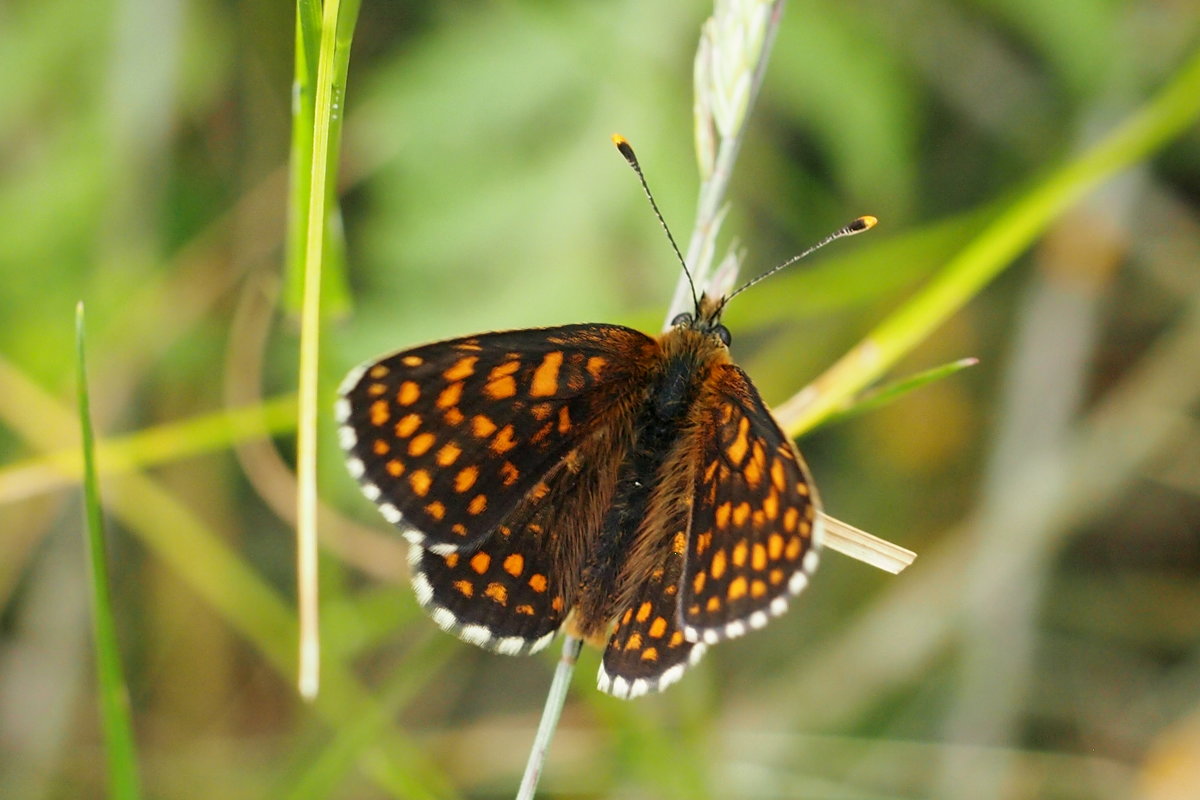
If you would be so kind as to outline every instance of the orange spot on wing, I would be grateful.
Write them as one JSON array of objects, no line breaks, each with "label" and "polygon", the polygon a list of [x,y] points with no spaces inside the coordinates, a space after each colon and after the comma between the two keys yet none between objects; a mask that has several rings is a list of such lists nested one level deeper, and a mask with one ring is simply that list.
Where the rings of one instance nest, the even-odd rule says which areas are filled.
[{"label": "orange spot on wing", "polygon": [[789,539],[785,551],[786,558],[791,561],[796,561],[799,557],[802,547],[802,541],[800,537],[796,536]]},{"label": "orange spot on wing", "polygon": [[454,588],[466,597],[472,597],[474,588],[472,583],[467,580],[458,580],[453,583]]},{"label": "orange spot on wing", "polygon": [[698,535],[697,539],[696,550],[696,555],[702,555],[710,548],[712,539],[712,531],[706,531]]},{"label": "orange spot on wing", "polygon": [[668,624],[664,617],[657,617],[651,625],[648,632],[651,637],[656,638],[660,638],[665,634]]},{"label": "orange spot on wing", "polygon": [[706,607],[706,611],[713,612],[719,610],[721,604],[720,602],[720,598],[714,595],[707,600]]},{"label": "orange spot on wing", "polygon": [[778,514],[778,496],[773,492],[763,500],[763,511],[767,519],[774,521]]},{"label": "orange spot on wing", "polygon": [[794,507],[789,507],[783,517],[783,526],[786,531],[791,532],[795,530],[799,516],[798,510]]},{"label": "orange spot on wing", "polygon": [[748,502],[742,502],[734,509],[732,515],[733,523],[737,526],[742,526],[750,516],[751,509]]},{"label": "orange spot on wing", "polygon": [[687,541],[686,536],[682,531],[676,533],[673,539],[673,544],[672,548],[674,553],[679,554],[685,553]]},{"label": "orange spot on wing", "polygon": [[520,604],[515,607],[515,612],[522,615],[533,616],[535,613],[533,606],[528,604]]},{"label": "orange spot on wing", "polygon": [[456,475],[454,487],[456,492],[463,493],[470,489],[475,483],[478,477],[479,471],[477,466],[472,465],[463,469]]},{"label": "orange spot on wing", "polygon": [[430,450],[436,441],[436,437],[431,433],[426,432],[415,437],[410,441],[408,449],[409,454],[414,457],[421,456]]},{"label": "orange spot on wing", "polygon": [[726,448],[726,454],[734,465],[739,465],[744,457],[749,447],[748,436],[749,420],[744,417],[740,420],[737,438]]},{"label": "orange spot on wing", "polygon": [[747,579],[743,576],[738,576],[729,584],[727,595],[729,600],[733,601],[745,596],[748,590]]},{"label": "orange spot on wing", "polygon": [[762,478],[762,472],[761,467],[758,461],[752,459],[743,467],[743,476],[751,488],[757,488]]},{"label": "orange spot on wing", "polygon": [[593,379],[599,379],[608,362],[603,356],[593,356],[588,358],[585,368]]},{"label": "orange spot on wing", "polygon": [[649,618],[652,608],[652,604],[648,601],[641,604],[636,613],[636,617],[637,621],[642,622]]},{"label": "orange spot on wing", "polygon": [[447,424],[451,426],[456,426],[462,422],[465,418],[461,411],[457,408],[450,408],[445,411],[443,417]]},{"label": "orange spot on wing", "polygon": [[488,380],[493,381],[512,375],[520,369],[522,363],[518,360],[512,360],[504,363],[493,368],[489,373]]},{"label": "orange spot on wing", "polygon": [[535,573],[529,579],[528,584],[535,592],[542,593],[546,591],[548,584],[546,576],[539,573]]},{"label": "orange spot on wing", "polygon": [[558,391],[559,370],[563,361],[563,353],[559,351],[553,351],[546,354],[541,363],[534,372],[529,394],[535,397],[554,396]]},{"label": "orange spot on wing", "polygon": [[714,579],[720,579],[726,571],[727,561],[724,549],[717,549],[713,555],[709,571]]},{"label": "orange spot on wing", "polygon": [[551,605],[553,610],[557,612],[562,612],[564,605],[564,601],[562,597],[556,596],[552,601]]},{"label": "orange spot on wing", "polygon": [[522,574],[524,566],[524,559],[522,555],[514,553],[506,557],[503,563],[503,567],[506,572],[514,577],[518,577]]},{"label": "orange spot on wing", "polygon": [[435,519],[440,521],[444,518],[446,510],[445,505],[438,501],[434,501],[425,507],[426,512]]},{"label": "orange spot on wing", "polygon": [[460,558],[458,553],[449,553],[443,557],[446,565],[451,568],[456,567]]},{"label": "orange spot on wing", "polygon": [[397,402],[405,406],[415,403],[420,397],[420,388],[418,384],[412,381],[406,381],[401,384],[397,393]]},{"label": "orange spot on wing", "polygon": [[706,573],[702,572],[698,572],[693,579],[693,593],[698,594],[701,592],[706,582]]},{"label": "orange spot on wing", "polygon": [[757,599],[763,597],[767,592],[767,587],[764,581],[755,579],[757,580],[752,581],[750,592],[752,597]]},{"label": "orange spot on wing", "polygon": [[487,507],[487,496],[484,494],[478,494],[469,502],[467,509],[468,513],[472,515],[477,515],[483,512]]},{"label": "orange spot on wing", "polygon": [[786,478],[783,465],[781,461],[776,460],[771,463],[770,472],[771,480],[773,485],[777,491],[781,492],[785,489],[786,483]]},{"label": "orange spot on wing", "polygon": [[506,460],[500,470],[502,481],[505,486],[510,486],[519,479],[520,473],[516,466]]},{"label": "orange spot on wing", "polygon": [[472,417],[472,432],[478,438],[485,438],[490,436],[495,432],[497,427],[493,421],[485,415],[480,414]]},{"label": "orange spot on wing", "polygon": [[410,486],[418,496],[423,497],[427,494],[431,485],[432,481],[429,473],[424,470],[416,470],[409,477]]},{"label": "orange spot on wing", "polygon": [[673,648],[678,646],[684,642],[684,636],[682,632],[677,630],[672,635],[667,646]]},{"label": "orange spot on wing", "polygon": [[484,393],[493,399],[498,400],[510,398],[514,396],[517,392],[517,387],[515,379],[511,376],[505,376],[493,381],[489,381],[484,387]]},{"label": "orange spot on wing", "polygon": [[397,422],[394,429],[397,436],[401,438],[407,438],[418,429],[421,423],[421,419],[420,415],[414,413],[408,414]]},{"label": "orange spot on wing", "polygon": [[624,650],[639,649],[643,646],[643,641],[641,635],[635,631],[629,637],[624,646]]},{"label": "orange spot on wing", "polygon": [[479,574],[484,574],[489,569],[491,560],[490,555],[483,551],[479,551],[472,556],[469,563],[472,569]]},{"label": "orange spot on wing", "polygon": [[461,454],[462,450],[459,446],[452,442],[443,446],[438,452],[435,457],[438,464],[444,467],[452,465]]},{"label": "orange spot on wing", "polygon": [[374,454],[382,456],[388,454],[390,451],[390,446],[386,440],[380,439],[375,439],[372,447]]},{"label": "orange spot on wing", "polygon": [[773,533],[769,536],[767,545],[769,556],[771,560],[778,560],[782,554],[784,546],[784,541],[782,536],[777,533]]},{"label": "orange spot on wing", "polygon": [[404,473],[405,468],[402,462],[397,459],[391,459],[385,464],[388,473],[394,477],[399,477]]},{"label": "orange spot on wing", "polygon": [[649,647],[642,651],[640,658],[644,661],[657,661],[658,657],[658,653],[656,647]]},{"label": "orange spot on wing", "polygon": [[462,357],[452,366],[443,373],[443,378],[448,381],[460,381],[474,374],[474,366],[478,360],[477,356]]},{"label": "orange spot on wing", "polygon": [[378,427],[382,426],[388,422],[390,418],[390,414],[389,403],[385,400],[377,400],[370,405],[370,420],[371,424]]},{"label": "orange spot on wing", "polygon": [[419,356],[413,355],[408,355],[401,358],[401,361],[404,366],[413,367],[421,366],[425,361]]},{"label": "orange spot on wing", "polygon": [[717,507],[715,514],[715,518],[716,526],[721,529],[727,528],[731,514],[732,505],[729,501]]},{"label": "orange spot on wing", "polygon": [[569,431],[571,427],[571,422],[567,408],[565,405],[560,408],[558,416],[558,422],[557,429],[559,433],[565,433]]},{"label": "orange spot on wing", "polygon": [[460,381],[449,385],[440,393],[436,403],[437,407],[443,409],[448,409],[457,406],[461,398],[463,385]]},{"label": "orange spot on wing", "polygon": [[503,606],[507,605],[508,593],[507,587],[502,584],[495,582],[488,584],[484,592],[485,596],[490,598],[499,604]]},{"label": "orange spot on wing", "polygon": [[496,435],[489,445],[489,447],[494,453],[501,454],[505,453],[516,447],[516,442],[513,438],[513,426],[510,424],[503,427]]},{"label": "orange spot on wing", "polygon": [[754,570],[761,571],[766,568],[768,561],[766,547],[760,543],[755,543],[753,547],[751,563]]},{"label": "orange spot on wing", "polygon": [[376,364],[370,368],[368,375],[372,378],[379,379],[389,375],[389,368],[382,364]]},{"label": "orange spot on wing", "polygon": [[746,562],[749,550],[746,539],[740,539],[733,549],[731,557],[732,563],[739,567],[743,566]]}]

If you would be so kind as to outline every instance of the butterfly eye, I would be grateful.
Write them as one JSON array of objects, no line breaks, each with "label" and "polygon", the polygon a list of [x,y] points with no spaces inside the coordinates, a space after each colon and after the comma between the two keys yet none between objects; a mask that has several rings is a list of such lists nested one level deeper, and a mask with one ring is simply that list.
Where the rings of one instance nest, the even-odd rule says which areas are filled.
[{"label": "butterfly eye", "polygon": [[722,341],[725,346],[729,346],[731,343],[731,335],[728,329],[723,325],[718,325],[713,329],[713,333]]},{"label": "butterfly eye", "polygon": [[678,315],[672,320],[671,325],[673,326],[686,325],[690,325],[693,320],[692,314],[684,312]]}]

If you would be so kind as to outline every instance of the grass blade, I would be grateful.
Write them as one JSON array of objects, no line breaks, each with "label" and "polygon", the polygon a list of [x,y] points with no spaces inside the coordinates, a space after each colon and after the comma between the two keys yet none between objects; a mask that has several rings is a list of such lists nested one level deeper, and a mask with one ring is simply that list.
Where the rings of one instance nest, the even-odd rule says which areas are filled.
[{"label": "grass blade", "polygon": [[840,410],[833,413],[820,423],[821,427],[836,424],[867,412],[876,410],[923,386],[948,377],[979,363],[977,358],[969,357],[916,373],[866,393]]},{"label": "grass blade", "polygon": [[1200,114],[1200,51],[1196,51],[1161,91],[1112,132],[1075,159],[1056,170],[1024,192],[945,266],[940,274],[816,380],[774,411],[787,434],[795,437],[811,429],[875,379],[972,298],[1009,265],[1056,219],[1104,180],[1139,161],[1188,129]]},{"label": "grass blade", "polygon": [[84,309],[81,301],[76,308],[76,336],[78,383],[78,404],[84,469],[85,539],[91,570],[92,616],[101,717],[105,738],[110,797],[120,800],[133,800],[140,797],[140,786],[128,693],[123,674],[110,598],[103,520],[95,461],[94,435],[91,424],[85,353]]}]

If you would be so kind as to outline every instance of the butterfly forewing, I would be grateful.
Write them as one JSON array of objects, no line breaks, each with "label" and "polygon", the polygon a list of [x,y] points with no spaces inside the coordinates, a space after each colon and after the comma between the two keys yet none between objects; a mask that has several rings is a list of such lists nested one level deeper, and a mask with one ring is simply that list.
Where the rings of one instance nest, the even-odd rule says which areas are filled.
[{"label": "butterfly forewing", "polygon": [[589,324],[493,333],[425,345],[364,365],[344,382],[338,409],[341,437],[351,471],[385,517],[415,542],[442,554],[473,548],[505,521],[530,492],[546,491],[543,478],[623,405],[634,402],[656,343],[640,332],[618,326]]},{"label": "butterfly forewing", "polygon": [[769,617],[787,610],[787,597],[802,590],[816,565],[821,536],[818,500],[810,476],[792,442],[784,435],[742,370],[730,363],[717,368],[710,379],[710,392],[698,409],[700,438],[691,526],[681,590],[680,617],[689,640],[713,643],[765,625]]}]

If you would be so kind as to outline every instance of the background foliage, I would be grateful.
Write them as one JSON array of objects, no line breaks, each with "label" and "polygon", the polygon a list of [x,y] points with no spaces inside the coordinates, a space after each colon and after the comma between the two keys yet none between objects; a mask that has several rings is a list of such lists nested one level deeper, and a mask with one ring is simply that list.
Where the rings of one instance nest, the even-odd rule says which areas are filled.
[{"label": "background foliage", "polygon": [[[0,797],[61,798],[101,795],[106,767],[95,703],[73,403],[73,304],[88,302],[92,409],[99,435],[115,608],[146,794],[165,798],[510,796],[517,782],[554,659],[489,656],[439,633],[416,607],[404,577],[404,549],[346,476],[326,430],[322,480],[324,688],[313,707],[296,700],[291,528],[296,326],[280,312],[294,8],[268,2],[8,0],[0,15],[0,581]],[[983,364],[867,415],[817,431],[802,443],[830,513],[923,554],[898,578],[830,554],[802,603],[763,632],[720,647],[665,695],[625,704],[593,690],[597,653],[585,652],[542,785],[546,797],[1191,797],[1200,781],[1200,327],[1200,139],[1196,127],[1087,198],[1009,271],[903,361],[899,374],[975,354]],[[669,250],[607,134],[618,130],[634,141],[667,217],[685,237],[697,183],[691,148],[691,57],[706,4],[364,3],[351,65],[341,185],[351,307],[326,327],[322,359],[328,395],[350,365],[383,351],[469,331],[593,320],[657,328],[676,273]],[[730,221],[753,269],[769,266],[861,212],[881,217],[879,229],[739,297],[727,316],[738,357],[770,402],[785,400],[906,298],[967,241],[992,212],[1117,125],[1178,70],[1200,41],[1200,12],[1189,2],[987,0],[841,3],[791,2],[734,181]]]}]

